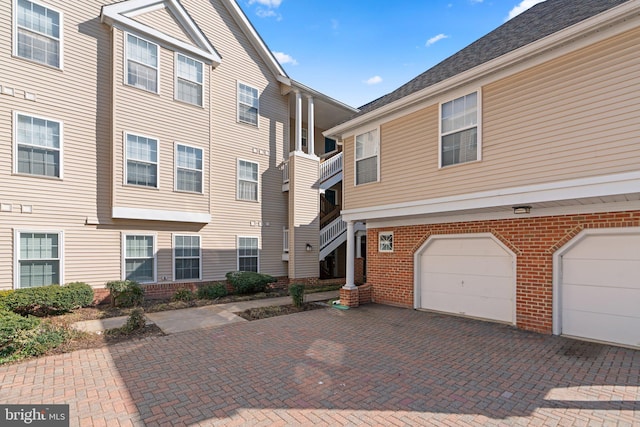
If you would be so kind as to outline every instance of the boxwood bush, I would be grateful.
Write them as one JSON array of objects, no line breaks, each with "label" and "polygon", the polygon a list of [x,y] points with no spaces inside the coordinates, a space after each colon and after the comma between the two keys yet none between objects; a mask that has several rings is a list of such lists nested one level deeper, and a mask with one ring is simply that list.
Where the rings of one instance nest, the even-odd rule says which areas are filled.
[{"label": "boxwood bush", "polygon": [[278,281],[270,275],[253,272],[245,272],[235,271],[226,273],[227,279],[233,288],[235,293],[240,294],[248,294],[252,293],[265,292],[269,284]]},{"label": "boxwood bush", "polygon": [[304,303],[305,284],[294,284],[296,283],[290,285],[288,289],[289,293],[292,298],[292,302],[294,306],[298,307],[302,307]]},{"label": "boxwood bush", "polygon": [[111,299],[111,305],[119,307],[131,307],[141,305],[144,298],[144,290],[140,284],[131,280],[120,280],[116,281],[111,281],[106,283],[105,287],[110,291]]},{"label": "boxwood bush", "polygon": [[6,292],[0,295],[0,307],[13,312],[23,315],[29,315],[44,316],[52,314],[58,314],[70,311],[77,308],[86,306],[91,304],[93,300],[93,290],[88,284],[80,282],[74,282],[63,286],[57,285],[53,285],[38,287],[17,289],[10,292]]},{"label": "boxwood bush", "polygon": [[68,333],[64,328],[57,328],[33,316],[25,317],[6,310],[0,310],[0,364],[11,361],[17,360],[31,356],[37,356],[45,353],[49,350],[61,344],[67,339]]},{"label": "boxwood bush", "polygon": [[228,292],[225,283],[214,283],[199,287],[197,291],[197,298],[202,299],[207,299],[211,300],[227,296]]}]

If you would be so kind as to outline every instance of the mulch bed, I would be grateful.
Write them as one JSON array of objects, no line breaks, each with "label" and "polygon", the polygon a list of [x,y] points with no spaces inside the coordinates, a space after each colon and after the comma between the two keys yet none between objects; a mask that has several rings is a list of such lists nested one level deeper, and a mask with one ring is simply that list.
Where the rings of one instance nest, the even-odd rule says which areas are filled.
[{"label": "mulch bed", "polygon": [[233,313],[241,317],[250,321],[263,319],[283,315],[293,314],[313,310],[327,308],[327,306],[315,303],[305,303],[299,307],[292,305],[276,306],[272,306],[248,309],[242,312]]}]

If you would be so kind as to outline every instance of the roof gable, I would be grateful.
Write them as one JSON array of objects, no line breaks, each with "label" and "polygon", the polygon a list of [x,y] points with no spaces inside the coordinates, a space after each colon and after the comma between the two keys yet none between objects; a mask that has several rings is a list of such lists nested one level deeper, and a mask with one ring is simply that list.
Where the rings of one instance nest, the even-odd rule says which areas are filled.
[{"label": "roof gable", "polygon": [[160,31],[168,35],[176,38],[187,43],[197,45],[197,43],[183,27],[179,21],[169,9],[164,8],[129,17],[136,21],[151,27],[155,27]]},{"label": "roof gable", "polygon": [[[216,66],[221,63],[221,59],[213,46],[191,18],[178,0],[128,0],[102,7],[101,22],[127,30],[133,30],[152,39],[197,57],[212,65]],[[172,21],[171,27],[163,29],[151,26],[143,15],[152,13],[156,14],[163,9],[167,10]]]}]

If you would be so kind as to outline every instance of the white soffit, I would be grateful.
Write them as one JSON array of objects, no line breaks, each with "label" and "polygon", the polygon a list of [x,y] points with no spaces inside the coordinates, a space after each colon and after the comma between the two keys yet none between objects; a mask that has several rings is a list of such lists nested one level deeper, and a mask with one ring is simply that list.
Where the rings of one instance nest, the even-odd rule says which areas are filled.
[{"label": "white soffit", "polygon": [[[202,59],[209,64],[216,66],[220,64],[222,60],[214,48],[183,7],[177,0],[130,0],[102,7],[101,22],[124,29],[131,30],[164,44]],[[166,7],[174,16],[188,35],[195,41],[196,45],[190,44],[164,33],[157,29],[132,19],[132,17],[161,9]]]}]

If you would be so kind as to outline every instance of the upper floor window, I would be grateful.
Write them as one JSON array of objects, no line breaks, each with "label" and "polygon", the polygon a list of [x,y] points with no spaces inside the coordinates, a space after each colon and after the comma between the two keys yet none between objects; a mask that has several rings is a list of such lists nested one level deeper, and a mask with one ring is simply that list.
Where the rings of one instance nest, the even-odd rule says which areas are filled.
[{"label": "upper floor window", "polygon": [[155,139],[126,133],[126,183],[129,184],[158,188],[158,141]]},{"label": "upper floor window", "polygon": [[47,232],[17,232],[17,257],[16,288],[24,288],[44,286],[54,284],[61,284],[62,280],[61,275],[61,255],[62,233],[58,232],[51,233]]},{"label": "upper floor window", "polygon": [[445,103],[441,104],[441,150],[440,167],[479,160],[478,145],[478,91]]},{"label": "upper floor window", "polygon": [[199,106],[203,106],[203,63],[190,58],[177,52],[176,57],[176,99],[182,101]]},{"label": "upper floor window", "polygon": [[134,86],[151,92],[158,93],[158,77],[159,49],[157,45],[130,34],[126,34],[126,67],[127,65],[126,80],[128,85]]},{"label": "upper floor window", "polygon": [[16,151],[17,155],[16,166],[16,172],[26,174],[61,178],[61,135],[62,123],[55,121],[16,113]]},{"label": "upper floor window", "polygon": [[61,50],[62,26],[61,13],[28,0],[16,0],[16,39],[15,54],[20,57],[55,67],[61,68]]},{"label": "upper floor window", "polygon": [[242,160],[238,160],[238,187],[237,196],[239,200],[258,201],[258,163],[251,162]]},{"label": "upper floor window", "polygon": [[324,153],[329,153],[336,150],[336,141],[333,139],[326,137],[325,136],[324,142],[325,146],[324,151]]},{"label": "upper floor window", "polygon": [[356,136],[355,149],[355,184],[358,185],[366,183],[378,181],[379,151],[378,129]]},{"label": "upper floor window", "polygon": [[257,126],[258,124],[258,114],[259,112],[258,107],[259,105],[258,90],[255,88],[242,83],[238,83],[238,120],[241,122]]},{"label": "upper floor window", "polygon": [[203,193],[203,149],[192,147],[180,144],[176,144],[176,190],[190,192]]}]

